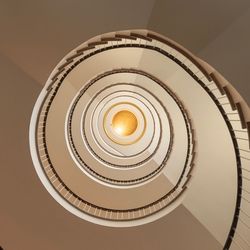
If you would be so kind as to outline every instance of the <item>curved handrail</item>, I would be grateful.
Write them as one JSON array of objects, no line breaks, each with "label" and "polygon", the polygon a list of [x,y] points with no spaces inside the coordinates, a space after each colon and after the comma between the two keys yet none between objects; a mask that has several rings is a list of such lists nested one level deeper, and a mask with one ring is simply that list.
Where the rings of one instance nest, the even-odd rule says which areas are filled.
[{"label": "curved handrail", "polygon": [[[168,56],[191,74],[201,86],[205,89],[219,109],[228,127],[231,136],[235,151],[235,155],[237,162],[238,185],[237,190],[237,199],[234,217],[228,237],[224,247],[225,250],[230,248],[231,243],[242,249],[241,244],[234,239],[238,235],[245,243],[249,244],[249,242],[240,234],[238,224],[244,221],[244,216],[250,217],[250,214],[246,211],[242,209],[242,204],[249,201],[248,200],[244,193],[249,193],[249,186],[246,185],[250,182],[247,174],[250,170],[249,166],[250,156],[250,122],[242,107],[243,103],[242,101],[235,100],[234,95],[235,94],[228,82],[223,81],[218,72],[209,70],[201,64],[198,58],[178,44],[172,42],[172,41],[153,32],[135,30],[131,32],[126,32],[106,35],[100,38],[96,38],[96,41],[84,45],[71,54],[66,60],[58,65],[58,71],[53,74],[51,81],[47,86],[47,90],[49,91],[53,88],[57,88],[60,79],[64,78],[68,68],[74,67],[80,62],[82,57],[86,56],[103,45],[110,43],[110,47],[120,47],[119,42],[125,39],[127,43],[131,43],[130,46],[135,46],[134,42],[138,40],[143,40],[146,42],[138,46],[141,47],[150,48],[149,44],[154,40],[165,44],[180,53],[184,55],[204,74],[207,81],[203,81],[203,77],[198,76],[198,73],[191,72],[186,66],[185,64],[172,55],[168,54]],[[164,52],[158,49],[160,53]],[[152,47],[151,47],[151,49],[157,49]]]}]

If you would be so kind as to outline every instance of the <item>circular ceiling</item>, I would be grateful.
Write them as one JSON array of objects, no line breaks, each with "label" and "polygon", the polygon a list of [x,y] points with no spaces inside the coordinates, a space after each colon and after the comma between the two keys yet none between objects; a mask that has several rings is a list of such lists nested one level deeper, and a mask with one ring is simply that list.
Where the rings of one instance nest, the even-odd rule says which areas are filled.
[{"label": "circular ceiling", "polygon": [[[221,185],[230,191],[232,199],[221,198],[221,203],[231,206],[228,213],[223,238],[227,237],[231,224],[235,219],[235,204],[241,191],[237,182],[242,164],[235,148],[239,148],[234,129],[245,131],[248,125],[241,127],[245,114],[240,102],[235,103],[231,90],[213,69],[176,43],[153,32],[137,30],[110,33],[96,37],[84,43],[64,57],[51,74],[35,105],[30,125],[30,142],[32,158],[39,177],[52,196],[65,208],[79,217],[97,224],[122,227],[133,226],[150,222],[168,214],[183,203],[195,211],[194,207],[202,202],[203,196],[198,193],[199,186],[205,185],[210,177],[218,176],[213,183],[225,182]],[[210,202],[216,202],[220,194],[214,194],[214,186],[207,191],[205,187],[204,194]],[[215,167],[227,164],[228,168],[219,170],[215,173],[213,167],[207,167],[208,162]],[[229,157],[219,159],[217,155],[226,153]],[[206,214],[201,205],[200,212]],[[233,126],[229,120],[235,120]],[[231,183],[227,174],[231,176]]]}]

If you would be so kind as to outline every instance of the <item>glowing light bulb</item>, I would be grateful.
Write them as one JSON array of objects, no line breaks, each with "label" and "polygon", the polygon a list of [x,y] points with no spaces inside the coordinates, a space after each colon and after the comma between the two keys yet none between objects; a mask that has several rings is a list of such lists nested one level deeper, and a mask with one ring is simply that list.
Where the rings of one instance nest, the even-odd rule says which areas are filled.
[{"label": "glowing light bulb", "polygon": [[112,126],[114,130],[118,135],[123,136],[128,136],[134,133],[137,128],[138,124],[138,122],[136,116],[131,112],[127,110],[123,110],[115,114],[112,120]]}]

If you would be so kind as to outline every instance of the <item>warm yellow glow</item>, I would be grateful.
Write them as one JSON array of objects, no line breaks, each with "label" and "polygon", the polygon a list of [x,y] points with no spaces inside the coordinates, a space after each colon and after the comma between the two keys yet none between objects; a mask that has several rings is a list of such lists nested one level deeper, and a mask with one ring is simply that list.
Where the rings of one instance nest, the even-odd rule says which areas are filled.
[{"label": "warm yellow glow", "polygon": [[138,122],[136,116],[131,112],[127,110],[123,110],[115,114],[112,120],[112,126],[114,130],[118,135],[123,136],[128,136],[135,132],[136,128],[137,128]]}]

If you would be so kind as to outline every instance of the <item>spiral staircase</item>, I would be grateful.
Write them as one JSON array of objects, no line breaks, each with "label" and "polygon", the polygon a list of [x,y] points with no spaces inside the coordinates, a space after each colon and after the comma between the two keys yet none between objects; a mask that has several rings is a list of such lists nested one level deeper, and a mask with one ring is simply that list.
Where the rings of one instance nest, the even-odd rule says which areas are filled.
[{"label": "spiral staircase", "polygon": [[[132,227],[146,224],[164,217],[174,215],[180,206],[184,206],[206,229],[219,244],[218,249],[250,249],[250,112],[247,104],[227,80],[209,65],[175,42],[154,32],[146,30],[128,30],[104,34],[87,41],[65,56],[52,72],[34,107],[30,127],[30,146],[33,162],[40,179],[53,198],[70,212],[83,219],[99,225],[114,227]],[[128,116],[129,122],[132,118],[135,129],[125,136],[114,127],[116,114],[121,114],[117,124]],[[184,236],[180,233],[177,238],[181,241]],[[166,232],[172,228],[164,224]]]}]

